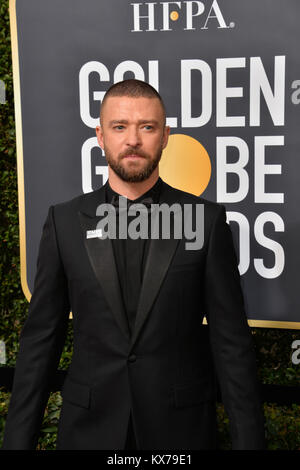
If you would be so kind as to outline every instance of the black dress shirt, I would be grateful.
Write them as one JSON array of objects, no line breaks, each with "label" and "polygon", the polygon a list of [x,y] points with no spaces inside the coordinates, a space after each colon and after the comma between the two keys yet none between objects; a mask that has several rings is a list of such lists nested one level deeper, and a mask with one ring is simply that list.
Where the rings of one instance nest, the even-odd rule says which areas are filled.
[{"label": "black dress shirt", "polygon": [[[119,218],[119,213],[116,209],[116,223],[117,221],[116,239],[112,239],[112,243],[124,305],[127,316],[130,332],[132,333],[135,321],[138,304],[146,261],[149,247],[149,239],[132,239],[128,237],[125,239],[118,238]],[[156,183],[145,193],[135,200],[131,200],[127,199],[127,210],[132,204],[143,203],[144,198],[152,198],[153,204],[159,204],[160,191],[162,182],[160,176]],[[120,195],[111,188],[108,181],[106,188],[106,202],[111,203],[117,200],[117,202]],[[127,215],[127,228],[130,223],[136,216]],[[148,225],[150,228],[150,210],[148,216]]]}]

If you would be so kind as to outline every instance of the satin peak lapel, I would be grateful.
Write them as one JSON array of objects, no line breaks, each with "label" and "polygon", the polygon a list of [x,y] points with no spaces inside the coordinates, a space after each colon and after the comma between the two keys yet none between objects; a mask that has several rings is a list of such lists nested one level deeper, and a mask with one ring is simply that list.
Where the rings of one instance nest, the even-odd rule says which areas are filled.
[{"label": "satin peak lapel", "polygon": [[[167,272],[180,240],[172,237],[168,239],[151,239],[149,249],[141,290],[136,318],[135,324],[132,336],[130,349],[132,349],[150,312]],[[170,205],[170,206],[175,202],[173,189],[163,181],[162,197],[160,203],[164,202]]]},{"label": "satin peak lapel", "polygon": [[150,312],[152,306],[156,298],[162,283],[165,277],[179,241],[178,239],[172,239],[168,240],[151,240],[145,270],[139,301],[135,325],[131,341],[131,348],[133,347],[144,324]]},{"label": "satin peak lapel", "polygon": [[97,229],[97,224],[101,219],[100,215],[95,217],[97,205],[104,203],[104,191],[102,191],[96,205],[91,203],[88,207],[83,208],[78,213],[80,223],[83,234],[85,247],[92,267],[96,277],[102,289],[107,302],[121,330],[129,340],[130,334],[127,319],[124,308],[115,259],[111,240],[107,238],[102,239],[96,236],[87,237],[87,233]]}]

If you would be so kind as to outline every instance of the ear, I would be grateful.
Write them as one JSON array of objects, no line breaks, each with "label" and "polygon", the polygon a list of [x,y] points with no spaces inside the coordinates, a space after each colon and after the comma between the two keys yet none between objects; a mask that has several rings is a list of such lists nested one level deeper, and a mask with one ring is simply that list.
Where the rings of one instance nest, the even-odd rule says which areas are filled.
[{"label": "ear", "polygon": [[97,140],[99,145],[103,150],[104,148],[104,143],[102,127],[100,126],[96,126],[96,130]]},{"label": "ear", "polygon": [[163,144],[162,148],[165,149],[168,143],[169,136],[170,132],[170,126],[165,126],[164,130],[163,139]]}]

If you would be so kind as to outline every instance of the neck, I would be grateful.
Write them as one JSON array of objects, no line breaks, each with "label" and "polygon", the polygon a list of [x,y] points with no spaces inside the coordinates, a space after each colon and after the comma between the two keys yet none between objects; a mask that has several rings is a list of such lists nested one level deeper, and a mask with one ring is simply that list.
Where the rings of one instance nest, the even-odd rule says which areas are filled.
[{"label": "neck", "polygon": [[130,200],[134,200],[136,199],[145,193],[155,184],[159,176],[158,169],[157,167],[147,180],[141,182],[135,183],[123,181],[122,179],[118,177],[114,171],[109,167],[109,183],[111,187],[114,191]]}]

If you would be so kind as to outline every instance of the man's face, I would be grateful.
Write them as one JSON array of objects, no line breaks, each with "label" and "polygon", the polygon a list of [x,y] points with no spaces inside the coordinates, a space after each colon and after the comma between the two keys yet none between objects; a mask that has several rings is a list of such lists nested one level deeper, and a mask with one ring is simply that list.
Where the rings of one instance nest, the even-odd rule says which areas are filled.
[{"label": "man's face", "polygon": [[133,98],[124,96],[122,97],[110,97],[106,100],[101,113],[101,127],[97,126],[96,130],[99,146],[104,149],[107,161],[110,167],[123,181],[132,182],[140,182],[146,180],[153,172],[157,167],[161,157],[162,151],[167,146],[169,131],[169,127],[165,126],[163,110],[159,100],[156,98],[143,98],[145,97]]}]

